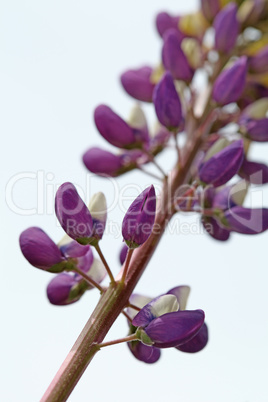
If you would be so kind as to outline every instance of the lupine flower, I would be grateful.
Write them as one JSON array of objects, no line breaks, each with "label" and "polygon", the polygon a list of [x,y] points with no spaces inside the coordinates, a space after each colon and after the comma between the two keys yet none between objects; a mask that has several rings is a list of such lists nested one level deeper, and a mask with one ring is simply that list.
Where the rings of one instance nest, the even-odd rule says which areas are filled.
[{"label": "lupine flower", "polygon": [[246,83],[247,63],[247,57],[243,56],[236,60],[231,67],[229,67],[222,71],[216,80],[213,87],[213,91],[212,95],[214,100],[221,105],[225,105],[230,103],[235,102],[239,99],[243,92]]},{"label": "lupine flower", "polygon": [[239,24],[237,18],[237,6],[235,3],[231,2],[220,11],[217,15],[215,19],[213,24],[215,31],[215,49],[223,53],[229,53],[233,48],[236,42],[237,37],[239,32]]},{"label": "lupine flower", "polygon": [[109,177],[115,177],[119,176],[136,168],[140,165],[147,162],[148,160],[141,151],[137,150],[131,150],[122,152],[118,154],[114,154],[110,152],[97,147],[93,147],[88,150],[83,156],[83,161],[88,170],[95,174],[102,176]]},{"label": "lupine flower", "polygon": [[149,345],[154,345],[155,347],[162,348],[174,347],[182,345],[192,339],[199,332],[204,322],[204,312],[201,310],[189,311],[191,310],[178,310],[178,304],[176,296],[170,294],[158,297],[154,299],[138,312],[131,323],[136,327],[138,327],[137,334],[142,342]]},{"label": "lupine flower", "polygon": [[92,240],[96,240],[92,237],[93,227],[93,223],[91,215],[87,207],[82,200],[79,195],[77,191],[72,183],[66,182],[60,186],[56,194],[55,201],[55,209],[56,215],[63,229],[70,237],[83,244],[89,244]]},{"label": "lupine flower", "polygon": [[181,104],[180,99],[177,93],[171,74],[167,71],[163,76],[161,80],[157,85],[154,91],[153,99],[157,116],[160,123],[164,126],[171,130],[178,129],[182,119],[182,115]]},{"label": "lupine flower", "polygon": [[174,79],[182,80],[187,81],[191,81],[193,74],[193,70],[190,66],[188,61],[181,47],[180,43],[181,43],[177,30],[173,29],[169,29],[164,36],[164,42],[162,50],[162,58],[163,64],[166,70],[170,71]]},{"label": "lupine flower", "polygon": [[30,264],[40,269],[52,272],[62,272],[65,268],[65,259],[61,252],[57,246],[53,241],[41,228],[35,227],[30,227],[22,232],[19,239],[20,247],[24,257],[28,260]]},{"label": "lupine flower", "polygon": [[[172,295],[176,297],[175,299],[166,298],[166,302],[165,305],[161,307],[161,300],[154,304],[154,300],[160,299],[158,298],[152,300],[151,298],[135,294],[130,297],[130,303],[142,309],[152,301],[154,305],[152,310],[155,314],[160,316],[166,312],[170,312],[170,310],[176,310],[177,308],[181,311],[186,309],[186,305],[190,290],[189,286],[182,285],[171,289],[165,295]],[[133,355],[138,359],[146,363],[153,363],[159,359],[160,355],[160,351],[157,347],[144,344],[141,342],[133,341],[128,343],[128,346]],[[175,349],[190,353],[194,353],[200,351],[206,346],[208,339],[208,332],[206,324],[204,323],[199,332],[190,341]],[[137,311],[128,307],[127,312],[130,318],[133,319],[137,315]],[[137,329],[132,323],[128,322],[130,329],[129,334],[134,334]]]},{"label": "lupine flower", "polygon": [[93,228],[92,237],[96,237],[98,240],[102,238],[105,228],[107,217],[107,206],[106,199],[103,193],[101,192],[97,192],[99,193],[94,194],[91,199],[88,208],[91,214],[91,216],[93,220]]},{"label": "lupine flower", "polygon": [[238,173],[240,177],[244,178],[244,179],[253,184],[259,185],[268,183],[268,166],[262,163],[255,162],[244,159],[243,163],[242,164]]},{"label": "lupine flower", "polygon": [[239,170],[243,161],[244,153],[243,140],[237,140],[217,153],[212,156],[211,158],[204,162],[199,166],[199,177],[201,181],[207,184],[211,184],[215,187],[221,186],[231,179]]},{"label": "lupine flower", "polygon": [[158,33],[162,38],[166,31],[172,28],[176,29],[178,33],[180,40],[184,39],[184,35],[180,32],[178,27],[179,21],[180,16],[172,16],[166,12],[159,12],[156,18],[156,26]]},{"label": "lupine flower", "polygon": [[96,126],[101,135],[110,143],[116,147],[130,149],[138,146],[136,138],[132,129],[122,118],[115,113],[112,109],[105,105],[99,105],[95,110],[94,114],[94,118]]},{"label": "lupine flower", "polygon": [[151,67],[146,66],[136,69],[132,69],[128,70],[121,75],[121,82],[125,90],[129,95],[138,100],[146,102],[152,102],[152,96],[155,85],[151,80],[151,76],[153,71]]},{"label": "lupine flower", "polygon": [[220,4],[219,0],[201,0],[201,9],[203,14],[208,21],[212,21],[220,10]]},{"label": "lupine flower", "polygon": [[134,201],[130,206],[123,220],[122,229],[122,234],[125,241],[129,248],[135,248],[139,246],[145,242],[149,237],[152,231],[155,218],[156,201],[156,197],[154,187],[150,186],[143,191]]},{"label": "lupine flower", "polygon": [[268,46],[265,46],[264,48],[259,51],[259,52],[249,59],[249,69],[253,71],[255,73],[261,73],[268,72]]},{"label": "lupine flower", "polygon": [[264,208],[258,208],[254,209],[246,208],[239,206],[235,206],[225,212],[224,217],[224,221],[229,228],[233,231],[244,234],[258,234],[263,232],[268,229],[268,209]]},{"label": "lupine flower", "polygon": [[[55,305],[66,305],[71,304],[79,300],[82,296],[87,290],[93,289],[93,287],[78,274],[74,273],[62,273],[59,274],[51,280],[47,287],[47,296],[50,302]],[[95,260],[90,263],[85,263],[85,258],[86,260],[88,252],[83,258],[79,259],[79,267],[91,278],[96,282],[100,284],[106,275],[106,271],[105,268],[101,262],[97,260]],[[88,257],[91,259],[91,256]]]}]

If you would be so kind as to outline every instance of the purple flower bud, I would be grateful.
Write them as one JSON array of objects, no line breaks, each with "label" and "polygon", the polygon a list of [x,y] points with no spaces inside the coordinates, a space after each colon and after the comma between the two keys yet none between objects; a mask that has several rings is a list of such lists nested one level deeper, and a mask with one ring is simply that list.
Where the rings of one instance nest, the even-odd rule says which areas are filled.
[{"label": "purple flower bud", "polygon": [[74,275],[67,273],[61,273],[55,277],[51,280],[47,287],[47,296],[51,304],[58,305],[67,305],[78,301],[83,294],[86,290],[86,287],[83,288],[79,287],[79,284],[76,279]]},{"label": "purple flower bud", "polygon": [[244,153],[243,140],[237,140],[217,153],[212,156],[211,158],[204,162],[199,166],[199,177],[201,181],[207,184],[211,184],[215,187],[221,186],[231,179],[239,170],[244,158]]},{"label": "purple flower bud", "polygon": [[219,11],[220,9],[220,5],[219,0],[201,0],[201,9],[203,14],[208,21],[212,21]]},{"label": "purple flower bud", "polygon": [[159,125],[159,127],[155,134],[154,134],[150,140],[150,151],[153,155],[157,155],[159,153],[164,149],[168,142],[171,136],[171,133],[164,127]]},{"label": "purple flower bud", "polygon": [[132,353],[137,359],[146,363],[150,364],[154,363],[159,360],[160,356],[161,353],[159,349],[152,346],[150,346],[146,345],[139,341],[134,341],[127,343],[127,345]]},{"label": "purple flower bud", "polygon": [[226,241],[229,239],[230,235],[230,230],[227,229],[222,227],[215,218],[202,216],[202,220],[201,221],[205,229],[210,236],[216,240],[222,241]]},{"label": "purple flower bud", "polygon": [[193,74],[193,70],[190,66],[186,56],[181,48],[180,42],[181,42],[177,32],[175,29],[169,29],[164,36],[164,43],[162,51],[162,58],[163,64],[166,70],[170,71],[174,79],[182,80],[187,81],[191,81]]},{"label": "purple flower bud", "polygon": [[208,329],[206,324],[204,323],[201,328],[199,332],[189,341],[180,346],[178,346],[175,348],[183,352],[190,353],[195,353],[201,351],[206,345],[208,341]]},{"label": "purple flower bud", "polygon": [[155,85],[151,80],[151,76],[153,71],[151,67],[145,66],[140,68],[128,70],[121,75],[121,82],[125,90],[129,95],[138,100],[146,102],[152,102],[152,96]]},{"label": "purple flower bud", "polygon": [[171,130],[177,129],[181,123],[182,117],[181,103],[172,78],[171,74],[167,71],[157,85],[154,91],[153,98],[155,109],[159,122],[166,127]]},{"label": "purple flower bud", "polygon": [[191,340],[199,331],[203,325],[205,316],[203,310],[196,310],[192,311],[188,310],[167,313],[151,321],[148,326],[144,329],[147,335],[152,341],[155,347],[164,348],[174,347],[182,345],[187,342]]},{"label": "purple flower bud", "polygon": [[93,221],[90,213],[88,209],[80,197],[76,189],[72,183],[66,182],[60,186],[56,194],[55,201],[55,209],[56,215],[63,229],[70,237],[83,244],[89,244],[92,239]]},{"label": "purple flower bud", "polygon": [[174,28],[179,33],[177,34],[181,37],[180,42],[184,37],[184,35],[180,32],[178,27],[179,23],[179,16],[172,16],[169,14],[165,12],[161,12],[157,15],[156,20],[156,27],[159,34],[162,37],[168,29]]},{"label": "purple flower bud", "polygon": [[131,205],[128,210],[123,220],[122,229],[122,233],[123,237],[129,248],[135,248],[139,246],[145,242],[149,237],[152,231],[154,223],[155,218],[156,202],[156,197],[154,187],[153,185],[144,190],[135,200]]},{"label": "purple flower bud", "polygon": [[264,208],[258,208],[254,209],[246,208],[240,206],[236,206],[232,208],[225,212],[224,217],[227,224],[230,230],[240,233],[245,234],[256,234],[264,232],[268,229],[268,209]]},{"label": "purple flower bud", "polygon": [[238,173],[240,177],[244,178],[247,181],[253,184],[259,185],[268,183],[268,166],[262,163],[254,162],[244,159],[243,163],[242,164]]},{"label": "purple flower bud", "polygon": [[239,32],[239,24],[236,16],[237,14],[237,6],[235,3],[231,2],[220,11],[217,15],[215,19],[213,24],[215,31],[215,49],[223,53],[229,53],[233,48],[236,42],[237,37]]},{"label": "purple flower bud", "polygon": [[213,87],[213,91],[212,95],[214,100],[221,105],[225,105],[230,103],[235,102],[239,99],[243,92],[246,83],[247,65],[247,58],[244,56],[235,61],[231,67],[229,67],[222,71],[216,80]]},{"label": "purple flower bud", "polygon": [[64,270],[65,264],[65,259],[57,246],[45,232],[41,229],[37,227],[30,227],[21,233],[19,240],[21,250],[25,258],[34,266],[40,269],[52,272],[60,272]]},{"label": "purple flower bud", "polygon": [[259,119],[248,119],[244,126],[244,129],[248,138],[253,141],[260,142],[267,142],[268,140],[268,118],[263,118]]},{"label": "purple flower bud", "polygon": [[112,153],[96,147],[92,147],[83,156],[83,161],[88,170],[95,174],[103,175],[110,177],[116,177],[122,166],[121,159],[120,155],[115,155]]},{"label": "purple flower bud", "polygon": [[249,69],[256,73],[264,73],[268,71],[268,46],[266,46],[262,49],[255,55],[251,58],[249,60]]},{"label": "purple flower bud", "polygon": [[94,114],[94,118],[96,126],[101,135],[110,143],[116,147],[129,149],[135,147],[142,145],[137,143],[134,133],[131,127],[109,107],[105,105],[99,105],[95,110]]},{"label": "purple flower bud", "polygon": [[128,247],[126,244],[124,244],[120,252],[119,258],[121,266],[122,265],[123,265],[125,261],[128,251],[129,248]]}]

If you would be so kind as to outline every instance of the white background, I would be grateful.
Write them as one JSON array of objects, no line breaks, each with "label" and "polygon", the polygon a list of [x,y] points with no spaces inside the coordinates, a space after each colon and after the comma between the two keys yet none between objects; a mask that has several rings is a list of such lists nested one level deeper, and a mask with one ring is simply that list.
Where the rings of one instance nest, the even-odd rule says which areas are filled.
[{"label": "white background", "polygon": [[[163,0],[126,2],[121,0],[92,2],[81,0],[27,1],[9,0],[2,4],[0,16],[1,62],[1,128],[2,136],[1,157],[2,201],[1,240],[1,377],[0,400],[7,402],[34,402],[39,400],[70,349],[97,301],[97,291],[88,292],[79,303],[65,307],[56,307],[49,304],[44,289],[53,275],[31,267],[19,252],[18,235],[29,226],[41,226],[57,243],[64,234],[57,224],[53,210],[54,196],[57,186],[66,181],[72,181],[86,193],[85,198],[97,191],[104,191],[110,206],[114,198],[113,184],[102,179],[89,176],[81,161],[81,154],[92,145],[107,146],[94,127],[92,115],[95,106],[105,102],[125,118],[134,102],[123,91],[119,82],[119,74],[129,67],[137,67],[145,63],[156,64],[160,57],[161,41],[154,28],[154,16],[163,9],[176,13],[188,11],[197,7],[197,1],[177,2],[170,0],[164,4]],[[268,328],[267,265],[267,234],[256,236],[233,235],[231,240],[224,244],[214,241],[201,231],[197,215],[190,218],[180,215],[179,220],[188,224],[176,235],[167,234],[137,287],[137,292],[152,296],[160,294],[179,284],[188,284],[192,288],[188,305],[189,309],[204,308],[210,332],[209,345],[197,355],[184,354],[174,349],[163,350],[161,361],[154,365],[146,365],[134,359],[124,344],[104,349],[94,359],[69,400],[73,402],[93,401],[132,402],[139,400],[198,402],[263,402],[268,400],[267,379]],[[152,181],[135,171],[117,180],[117,188],[121,197],[138,195],[132,184],[138,184],[141,190]],[[121,235],[116,240],[111,232],[103,241],[102,247],[115,275],[119,271],[118,252],[121,246]],[[124,336],[128,332],[124,317],[120,317],[106,340]],[[109,220],[120,225],[124,214],[119,204],[109,214]],[[267,160],[267,144],[260,144],[252,149],[261,161]],[[247,202],[261,205],[262,192],[256,188]],[[173,153],[158,159],[166,171],[172,165]],[[124,209],[131,201],[125,197]],[[267,197],[264,193],[263,202],[267,204]]]}]

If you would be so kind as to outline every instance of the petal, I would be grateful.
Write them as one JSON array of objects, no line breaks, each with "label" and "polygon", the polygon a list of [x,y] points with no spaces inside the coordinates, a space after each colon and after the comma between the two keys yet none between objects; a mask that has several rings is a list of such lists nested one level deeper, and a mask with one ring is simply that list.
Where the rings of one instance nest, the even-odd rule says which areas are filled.
[{"label": "petal", "polygon": [[[52,241],[50,237],[41,229],[37,227],[30,227],[21,233],[19,240],[21,250],[24,256],[29,262],[29,263],[38,268],[45,270],[49,270],[53,266],[59,264],[65,260],[56,244]],[[59,270],[62,271],[63,269]]]},{"label": "petal", "polygon": [[[153,299],[150,297],[145,296],[137,294],[132,294],[129,299],[129,302],[137,307],[141,309]],[[133,319],[138,313],[138,311],[134,309],[129,307],[128,309],[127,307],[127,314]]]},{"label": "petal", "polygon": [[60,186],[56,194],[55,203],[55,209],[56,215],[62,227],[68,235],[72,238],[76,240],[80,240],[86,238],[90,238],[92,233],[93,225],[92,218],[88,209],[80,197],[76,189],[72,183],[66,182]]},{"label": "petal", "polygon": [[186,285],[182,285],[173,288],[167,292],[167,294],[171,294],[175,296],[176,297],[179,304],[179,310],[185,310],[188,298],[190,291],[190,287]]},{"label": "petal", "polygon": [[90,246],[87,246],[81,245],[75,241],[71,239],[71,241],[59,247],[63,255],[67,258],[75,258],[84,256],[88,251]]},{"label": "petal", "polygon": [[130,206],[123,220],[122,229],[122,234],[124,239],[127,243],[129,247],[134,248],[144,243],[149,237],[152,231],[155,218],[156,200],[155,191],[153,186],[150,186],[143,191],[134,201]]},{"label": "petal", "polygon": [[151,321],[149,325],[146,327],[145,332],[154,343],[154,347],[165,348],[172,347],[181,345],[187,342],[195,336],[199,331],[203,325],[205,316],[203,310],[196,310],[192,311],[188,310],[184,310],[165,314]]},{"label": "petal", "polygon": [[[50,302],[55,305],[65,305],[73,303],[80,299],[80,298],[84,292],[79,292],[79,286],[74,276],[66,273],[59,274],[51,280],[47,287],[47,296]],[[71,298],[71,291],[77,287],[77,293],[76,290]]]},{"label": "petal", "polygon": [[148,346],[139,341],[132,341],[134,342],[130,342],[127,344],[132,354],[139,360],[150,364],[155,363],[158,359],[159,361],[160,355],[161,353],[159,349],[152,346]]},{"label": "petal", "polygon": [[122,161],[120,155],[115,155],[110,152],[97,147],[93,147],[88,150],[83,156],[83,161],[88,170],[93,173],[110,177],[114,177],[118,175],[118,172],[122,166]]},{"label": "petal", "polygon": [[212,217],[206,217],[202,216],[202,223],[205,229],[210,236],[217,240],[222,241],[226,241],[229,239],[230,235],[230,230],[221,226],[218,222],[217,220]]},{"label": "petal", "polygon": [[268,208],[255,208],[257,209],[244,208],[240,206],[236,206],[225,212],[225,219],[228,224],[230,229],[236,232],[244,234],[256,234],[264,232],[268,229]]},{"label": "petal", "polygon": [[96,238],[101,239],[103,235],[105,229],[107,217],[107,204],[105,196],[102,192],[98,192],[91,197],[90,202],[88,208],[90,212],[93,219],[93,234]]},{"label": "petal", "polygon": [[215,19],[213,24],[215,31],[215,48],[219,51],[223,53],[227,53],[231,51],[235,45],[236,41],[239,31],[239,24],[237,18],[237,6],[235,3],[231,2],[220,11],[217,15]]},{"label": "petal", "polygon": [[129,248],[128,247],[126,244],[124,244],[121,249],[120,253],[119,258],[121,265],[123,265],[125,261],[128,251]]},{"label": "petal", "polygon": [[190,353],[195,353],[201,351],[206,345],[208,341],[208,329],[206,324],[204,323],[199,332],[189,341],[180,346],[178,346],[175,348],[183,352]]},{"label": "petal", "polygon": [[151,75],[153,71],[151,67],[145,66],[140,68],[127,70],[126,72],[121,75],[121,82],[126,92],[131,96],[138,100],[146,102],[152,102],[152,96],[155,85],[151,80]]},{"label": "petal", "polygon": [[157,15],[156,19],[156,23],[157,31],[162,38],[166,31],[172,28],[176,29],[180,38],[180,42],[184,37],[184,35],[179,31],[178,26],[179,20],[179,16],[172,16],[169,14],[165,12],[161,12]]},{"label": "petal", "polygon": [[244,160],[238,173],[240,177],[244,178],[244,179],[253,184],[259,185],[268,183],[268,166],[262,163],[255,162],[244,159]]},{"label": "petal", "polygon": [[149,302],[146,306],[142,308],[134,318],[131,324],[137,327],[145,327],[153,320],[158,317],[171,312],[178,311],[179,305],[176,296],[171,294],[167,295],[163,295],[156,298]]}]

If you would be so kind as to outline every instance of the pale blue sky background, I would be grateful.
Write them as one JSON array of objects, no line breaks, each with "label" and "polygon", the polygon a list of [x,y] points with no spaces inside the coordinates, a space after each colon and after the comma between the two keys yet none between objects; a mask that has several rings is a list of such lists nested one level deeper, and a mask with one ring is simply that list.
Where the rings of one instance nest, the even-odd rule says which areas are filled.
[{"label": "pale blue sky background", "polygon": [[[121,0],[91,2],[82,0],[72,1],[21,1],[9,0],[2,4],[0,18],[1,129],[3,141],[1,152],[2,204],[3,217],[1,235],[2,252],[1,321],[1,377],[0,400],[7,402],[35,402],[39,400],[70,349],[96,303],[98,295],[95,291],[89,292],[79,303],[65,307],[53,307],[46,299],[45,288],[52,276],[30,266],[21,254],[18,245],[18,237],[22,230],[33,225],[42,227],[57,243],[64,234],[57,224],[53,210],[55,188],[65,181],[72,181],[89,195],[101,190],[106,194],[109,205],[114,201],[114,188],[111,182],[89,176],[81,163],[81,155],[91,145],[107,145],[98,135],[93,123],[92,115],[95,105],[105,102],[126,118],[133,102],[122,90],[118,77],[127,68],[158,62],[161,42],[154,27],[154,17],[159,10],[183,12],[196,8],[197,1],[145,1],[125,2]],[[124,344],[106,348],[97,355],[70,398],[70,402],[91,401],[133,402],[139,400],[198,402],[267,402],[268,308],[267,285],[267,233],[254,237],[234,235],[231,241],[225,244],[217,243],[201,232],[197,215],[187,219],[183,214],[178,220],[187,222],[199,233],[191,234],[167,234],[137,287],[138,292],[154,297],[180,284],[188,284],[192,288],[188,305],[190,309],[201,308],[205,310],[210,333],[210,342],[205,350],[195,355],[187,355],[172,349],[163,351],[161,360],[157,364],[149,366],[135,360]],[[142,190],[151,180],[135,171],[117,180],[117,190],[121,196],[136,196],[135,188],[124,189],[126,185],[138,184]],[[111,232],[103,239],[103,250],[115,274],[119,271],[118,254],[121,244],[121,236],[116,239]],[[128,332],[124,317],[120,317],[106,340],[123,336]],[[268,205],[268,195],[255,188],[247,202]],[[120,225],[124,214],[118,203],[109,214],[110,221]],[[267,145],[260,144],[252,150],[263,161],[267,160]],[[171,165],[173,157],[171,153],[158,159],[167,170]],[[153,113],[146,107],[153,124]],[[130,199],[122,203],[125,208],[129,205]]]}]

